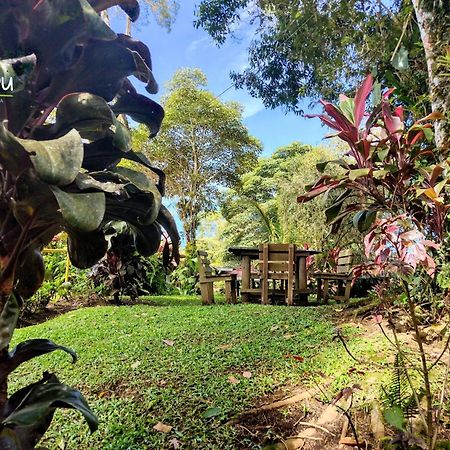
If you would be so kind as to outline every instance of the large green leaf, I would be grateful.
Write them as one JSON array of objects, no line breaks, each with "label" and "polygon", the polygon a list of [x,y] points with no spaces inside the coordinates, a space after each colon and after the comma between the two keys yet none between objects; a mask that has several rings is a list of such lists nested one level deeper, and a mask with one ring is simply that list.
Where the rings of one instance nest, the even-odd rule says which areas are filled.
[{"label": "large green leaf", "polygon": [[356,228],[362,233],[368,231],[375,221],[377,214],[375,210],[364,210],[356,213],[353,219],[353,223]]},{"label": "large green leaf", "polygon": [[76,362],[77,357],[74,351],[66,347],[57,344],[47,339],[30,339],[19,344],[10,352],[9,352],[7,360],[0,364],[0,380],[5,378],[21,364],[33,358],[58,350],[64,351],[71,355],[74,363]]},{"label": "large green leaf", "polygon": [[156,253],[160,247],[162,234],[161,229],[159,225],[155,223],[146,226],[134,227],[135,235],[135,246],[137,251],[143,256],[147,257],[152,255]]},{"label": "large green leaf", "polygon": [[11,340],[14,330],[16,326],[19,314],[19,305],[15,295],[11,294],[6,301],[6,302],[0,315],[0,351],[1,351],[7,348]]},{"label": "large green leaf", "polygon": [[117,40],[119,42],[132,51],[135,58],[136,64],[138,70],[134,75],[141,81],[147,83],[146,90],[151,94],[156,94],[158,91],[158,86],[156,81],[153,76],[152,69],[152,62],[149,48],[143,42],[136,40],[125,34],[119,34]]},{"label": "large green leaf", "polygon": [[27,153],[23,147],[19,143],[13,134],[8,131],[4,122],[0,122],[0,163],[7,171],[16,176],[17,176],[31,166],[31,162]]},{"label": "large green leaf", "polygon": [[359,178],[366,176],[370,173],[372,169],[368,168],[361,168],[359,169],[354,169],[349,171],[348,176],[351,181],[354,181]]},{"label": "large green leaf", "polygon": [[[36,56],[33,54],[25,56],[11,59],[0,60],[0,77],[8,89],[5,94],[16,93],[24,89],[26,83],[27,83],[35,68],[36,62]],[[11,83],[11,88],[8,87],[9,83]]]},{"label": "large green leaf", "polygon": [[28,299],[37,291],[44,281],[45,275],[45,269],[44,260],[39,250],[35,249],[29,248],[21,259],[21,263],[16,272],[16,279],[18,280],[14,291],[23,299]]},{"label": "large green leaf", "polygon": [[72,230],[68,230],[68,253],[71,261],[74,266],[81,269],[85,269],[91,267],[103,257],[107,250],[107,243],[103,231],[99,230],[89,233],[84,233],[76,232]]},{"label": "large green leaf", "polygon": [[123,151],[129,150],[131,146],[131,138],[128,129],[116,118],[108,104],[104,99],[98,96],[87,93],[74,93],[64,97],[58,105],[55,124],[52,125],[41,131],[43,135],[50,133],[57,136],[61,135],[74,128],[80,133],[81,137],[90,141],[95,141],[110,136],[115,147]]},{"label": "large green leaf", "polygon": [[340,165],[338,166],[344,167],[348,167],[348,165],[345,160],[341,159],[336,159],[338,160],[332,160],[321,162],[317,164],[316,165],[317,170],[321,173],[323,173],[328,165],[331,164]]},{"label": "large green leaf", "polygon": [[[45,372],[41,380],[23,388],[11,395],[4,408],[2,425],[4,425],[0,438],[5,437],[6,442],[13,442],[17,445],[12,449],[27,450],[34,448],[50,425],[56,408],[69,408],[78,410],[83,414],[87,421],[91,431],[95,431],[98,425],[97,419],[88,406],[83,396],[76,390],[60,383],[55,375]],[[4,433],[8,428],[12,433]]]},{"label": "large green leaf", "polygon": [[[138,189],[134,192],[144,192],[149,194],[153,197],[152,202],[152,207],[146,215],[144,219],[146,223],[153,223],[157,218],[161,205],[161,195],[158,189],[152,180],[143,173],[123,167],[116,167],[113,172],[120,176],[122,181],[129,180],[130,183]],[[126,188],[128,192],[133,193],[128,184]]]},{"label": "large green leaf", "polygon": [[160,211],[157,218],[157,222],[162,226],[168,235],[171,241],[172,247],[172,255],[165,261],[166,265],[173,259],[174,261],[178,263],[180,259],[179,248],[180,238],[175,221],[173,217],[165,206],[161,205]]},{"label": "large green leaf", "polygon": [[112,106],[113,111],[117,114],[126,114],[136,121],[145,124],[149,128],[151,136],[155,136],[159,131],[164,115],[164,110],[160,105],[148,98],[137,93],[133,86],[127,81]]},{"label": "large green leaf", "polygon": [[[133,52],[127,48],[122,43],[115,41],[90,40],[85,46],[82,54],[75,65],[71,68],[70,72],[56,74],[53,78],[47,92],[47,101],[51,103],[58,103],[65,95],[75,92],[87,92],[102,97],[107,101],[112,101],[120,90],[123,85],[125,79],[129,76],[139,72]],[[69,84],[67,81],[67,76],[72,80]]]},{"label": "large green leaf", "polygon": [[89,0],[89,3],[94,7],[97,12],[100,12],[109,8],[113,6],[119,6],[130,18],[133,22],[136,21],[139,16],[140,9],[139,4],[137,0]]},{"label": "large green leaf", "polygon": [[46,418],[48,412],[58,408],[66,408],[75,409],[82,413],[86,420],[92,433],[98,428],[98,421],[96,417],[90,409],[81,393],[77,390],[61,383],[49,382],[34,387],[23,400],[18,407],[5,418],[2,422],[3,426],[17,426],[22,427],[31,426],[39,423]]},{"label": "large green leaf", "polygon": [[60,138],[46,141],[36,141],[29,139],[22,139],[16,138],[19,143],[29,154],[33,165],[40,179],[46,183],[58,186],[64,186],[73,182],[81,167],[83,159],[83,145],[80,134],[75,130],[71,130],[70,132]]},{"label": "large green leaf", "polygon": [[68,227],[77,231],[88,232],[96,230],[100,225],[105,214],[105,195],[103,192],[85,193],[68,193],[52,185],[51,189],[56,198],[60,208],[62,216]]},{"label": "large green leaf", "polygon": [[401,408],[397,406],[393,406],[385,410],[383,414],[386,421],[390,426],[392,426],[398,430],[402,431],[404,428],[405,419],[404,414]]},{"label": "large green leaf", "polygon": [[338,216],[346,199],[348,198],[351,193],[351,191],[349,190],[345,190],[335,201],[332,205],[325,210],[326,219],[326,223],[329,224]]}]

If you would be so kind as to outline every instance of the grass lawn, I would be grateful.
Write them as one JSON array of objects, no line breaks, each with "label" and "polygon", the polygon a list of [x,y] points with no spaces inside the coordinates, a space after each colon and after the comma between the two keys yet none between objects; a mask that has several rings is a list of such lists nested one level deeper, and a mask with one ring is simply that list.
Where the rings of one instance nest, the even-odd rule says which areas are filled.
[{"label": "grass lawn", "polygon": [[[355,365],[338,342],[332,340],[334,331],[332,320],[336,314],[331,307],[305,308],[252,305],[226,305],[202,306],[196,297],[151,297],[146,305],[86,308],[71,312],[39,325],[17,330],[13,344],[29,338],[47,338],[77,350],[79,362],[72,366],[69,355],[59,352],[38,358],[23,365],[11,377],[11,390],[36,380],[44,370],[55,372],[63,382],[77,387],[84,393],[100,421],[99,430],[90,436],[80,415],[72,411],[65,411],[57,414],[44,444],[53,449],[108,449],[121,450],[173,448],[174,438],[184,444],[182,448],[219,450],[243,448],[261,448],[249,437],[244,437],[236,428],[224,425],[228,418],[241,411],[259,404],[262,397],[287,386],[310,384],[324,376],[332,376],[334,380],[331,389],[335,391],[353,381],[354,374],[347,371]],[[346,327],[350,348],[358,353],[359,330]],[[152,428],[158,421],[173,427],[169,433],[158,432]],[[305,359],[303,363],[285,355],[298,355]],[[250,378],[242,377],[244,371],[251,372]],[[240,382],[229,382],[230,375]]]}]

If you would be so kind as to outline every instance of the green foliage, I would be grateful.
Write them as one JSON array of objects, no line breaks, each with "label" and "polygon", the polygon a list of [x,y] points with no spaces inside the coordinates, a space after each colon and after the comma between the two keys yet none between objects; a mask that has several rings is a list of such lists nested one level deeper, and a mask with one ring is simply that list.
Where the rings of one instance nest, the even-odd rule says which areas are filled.
[{"label": "green foliage", "polygon": [[[390,380],[388,384],[382,387],[382,402],[385,408],[384,415],[387,422],[398,429],[402,431],[405,419],[414,416],[419,411],[408,379],[408,374],[405,365],[405,359],[401,353],[397,353],[391,369]],[[419,399],[424,395],[419,391]]]},{"label": "green foliage", "polygon": [[327,159],[339,157],[341,151],[336,144],[336,149],[321,147],[313,147],[294,142],[288,146],[277,149],[270,157],[260,158],[255,168],[250,172],[242,176],[239,188],[225,192],[221,204],[221,211],[227,223],[220,237],[223,248],[231,246],[253,246],[265,242],[291,242],[301,245],[308,244],[310,248],[331,249],[336,246],[346,247],[355,241],[361,242],[360,235],[345,228],[341,233],[330,235],[324,211],[337,195],[314,199],[312,202],[299,204],[296,199],[299,193],[304,192],[306,186],[312,183],[319,173],[316,166]]},{"label": "green foliage", "polygon": [[207,81],[205,75],[198,69],[180,69],[168,84],[168,93],[163,100],[165,111],[165,119],[158,137],[149,142],[141,127],[132,134],[135,147],[140,149],[167,174],[167,191],[169,195],[176,198],[176,204],[184,229],[187,242],[194,242],[199,224],[199,215],[203,212],[212,211],[216,206],[216,199],[222,186],[234,186],[239,180],[239,176],[251,168],[260,149],[260,143],[248,134],[248,129],[243,125],[241,107],[235,103],[225,103],[216,98],[214,94],[206,90]]},{"label": "green foliage", "polygon": [[112,296],[116,303],[120,303],[122,296],[128,296],[135,300],[142,295],[166,293],[168,289],[165,280],[165,271],[161,255],[155,255],[146,258],[140,255],[135,249],[133,236],[124,223],[113,224],[108,234],[109,247],[104,258],[92,268],[89,276],[95,286],[107,294]]},{"label": "green foliage", "polygon": [[[335,100],[340,92],[352,91],[368,72],[376,71],[381,82],[396,87],[402,102],[423,115],[429,107],[426,61],[423,46],[411,3],[396,1],[385,3],[374,0],[362,2],[355,0],[298,1],[282,0],[276,2],[241,0],[201,0],[197,10],[197,26],[203,28],[221,45],[228,37],[238,34],[240,20],[250,15],[250,20],[255,28],[254,38],[250,45],[247,68],[241,72],[233,72],[231,77],[237,87],[246,88],[254,95],[261,98],[268,107],[284,106],[295,111],[301,111],[302,99],[323,98]],[[408,66],[398,64],[401,55],[407,56]]]},{"label": "green foliage", "polygon": [[197,251],[197,247],[192,244],[187,244],[185,251],[185,256],[178,267],[171,273],[170,280],[171,285],[182,295],[186,295],[199,294],[200,290],[199,281],[199,275]]}]

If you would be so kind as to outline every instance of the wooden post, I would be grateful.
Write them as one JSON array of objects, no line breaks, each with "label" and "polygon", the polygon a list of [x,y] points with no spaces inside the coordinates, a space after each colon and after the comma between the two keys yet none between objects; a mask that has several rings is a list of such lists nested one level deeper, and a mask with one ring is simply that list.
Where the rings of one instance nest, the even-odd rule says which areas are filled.
[{"label": "wooden post", "polygon": [[244,292],[240,294],[243,302],[248,302],[249,300],[249,294],[245,292],[245,290],[250,288],[251,268],[251,261],[250,256],[243,256],[242,259],[242,288],[241,288]]},{"label": "wooden post", "polygon": [[307,275],[306,260],[306,256],[303,256],[303,255],[299,257],[299,266],[298,270],[299,276],[299,289],[302,290],[306,290],[307,286]]}]

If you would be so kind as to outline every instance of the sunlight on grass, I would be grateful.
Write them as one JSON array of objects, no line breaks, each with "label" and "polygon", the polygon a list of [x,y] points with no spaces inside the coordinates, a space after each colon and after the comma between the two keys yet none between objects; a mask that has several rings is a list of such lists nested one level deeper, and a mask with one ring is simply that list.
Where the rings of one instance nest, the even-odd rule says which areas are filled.
[{"label": "sunlight on grass", "polygon": [[[150,304],[121,307],[97,307],[78,310],[37,326],[18,330],[15,335],[15,342],[34,337],[46,337],[78,351],[79,361],[74,366],[63,352],[40,358],[23,365],[12,377],[11,390],[36,380],[35,376],[45,370],[56,372],[62,382],[76,386],[84,393],[100,421],[100,430],[90,436],[80,417],[72,412],[58,413],[44,443],[51,448],[79,449],[83,448],[125,450],[155,448],[170,448],[170,439],[176,438],[188,448],[211,449],[235,449],[237,437],[233,428],[220,425],[230,416],[254,405],[263,396],[285,386],[311,383],[313,378],[334,376],[336,388],[348,380],[347,371],[354,363],[339,344],[332,340],[334,331],[331,321],[332,308],[288,308],[283,306],[229,305],[200,306],[198,299],[193,297],[152,297],[145,300]],[[156,432],[152,427],[159,421],[174,427],[169,433]],[[219,414],[207,420],[201,415],[210,407],[219,408]],[[358,337],[358,330],[346,329],[350,339]],[[285,355],[299,355],[305,360],[301,362]],[[247,448],[259,448],[250,442],[241,442]],[[75,423],[62,416],[68,414],[76,417]],[[239,381],[236,385],[228,380],[232,375]],[[244,371],[251,372],[251,378],[242,377]]]}]

